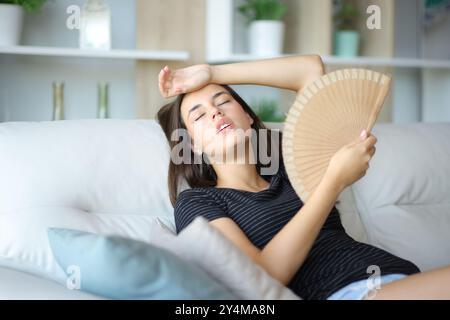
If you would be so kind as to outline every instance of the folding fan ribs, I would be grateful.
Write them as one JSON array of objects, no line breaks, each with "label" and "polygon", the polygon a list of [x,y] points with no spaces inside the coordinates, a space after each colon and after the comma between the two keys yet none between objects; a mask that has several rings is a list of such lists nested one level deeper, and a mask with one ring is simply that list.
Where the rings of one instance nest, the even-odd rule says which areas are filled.
[{"label": "folding fan ribs", "polygon": [[360,134],[363,129],[371,131],[376,120],[390,88],[391,78],[383,74],[365,69],[344,69],[327,74],[309,85],[297,96],[296,100],[290,109],[284,124],[282,146],[283,158],[287,174],[294,189],[304,203],[320,182],[328,166],[331,157],[343,146],[355,140]]}]

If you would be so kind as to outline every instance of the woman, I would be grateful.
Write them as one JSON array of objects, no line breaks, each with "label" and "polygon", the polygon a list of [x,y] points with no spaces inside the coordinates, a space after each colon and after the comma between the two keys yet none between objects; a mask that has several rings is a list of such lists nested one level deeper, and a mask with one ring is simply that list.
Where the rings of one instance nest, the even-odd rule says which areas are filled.
[{"label": "woman", "polygon": [[[342,148],[333,156],[319,185],[306,202],[302,203],[290,184],[283,165],[280,140],[272,139],[275,133],[268,131],[265,140],[258,135],[250,135],[251,130],[263,132],[266,128],[246,103],[227,85],[232,84],[250,84],[270,86],[299,92],[325,72],[320,56],[295,56],[215,66],[203,64],[172,71],[166,65],[159,75],[159,89],[164,98],[178,96],[173,102],[166,105],[158,112],[158,118],[172,149],[179,151],[180,144],[184,145],[182,161],[173,157],[169,167],[169,185],[171,201],[175,208],[175,220],[178,233],[197,216],[202,216],[271,275],[304,299],[357,299],[450,298],[450,267],[423,273],[412,263],[378,248],[355,241],[344,232],[335,203],[342,190],[364,176],[375,150],[376,137],[363,131],[360,137]],[[261,158],[260,149],[267,151],[275,162],[279,159],[278,169],[268,174],[262,171],[271,167]],[[178,194],[180,185],[185,180],[190,187]],[[185,131],[184,137],[173,133],[178,130]],[[377,287],[369,286],[372,279]],[[201,161],[184,161],[193,158]],[[235,152],[237,148],[246,152]]]}]

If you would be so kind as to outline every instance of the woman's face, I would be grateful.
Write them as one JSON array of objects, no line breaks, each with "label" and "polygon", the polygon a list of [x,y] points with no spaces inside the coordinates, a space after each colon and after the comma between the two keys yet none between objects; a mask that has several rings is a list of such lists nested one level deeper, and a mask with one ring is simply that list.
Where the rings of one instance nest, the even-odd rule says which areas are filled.
[{"label": "woman's face", "polygon": [[186,94],[181,105],[181,114],[189,134],[193,141],[194,145],[194,150],[199,153],[203,152],[210,156],[224,155],[229,150],[233,149],[238,144],[242,143],[249,134],[253,120],[250,116],[225,88],[216,84],[210,84],[196,91]]}]

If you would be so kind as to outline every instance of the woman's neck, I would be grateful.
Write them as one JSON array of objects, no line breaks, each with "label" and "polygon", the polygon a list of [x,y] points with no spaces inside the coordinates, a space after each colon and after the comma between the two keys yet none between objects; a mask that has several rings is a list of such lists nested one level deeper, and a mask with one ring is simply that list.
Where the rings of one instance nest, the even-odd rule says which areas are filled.
[{"label": "woman's neck", "polygon": [[249,191],[256,192],[266,189],[269,184],[266,180],[261,177],[256,168],[256,158],[250,143],[247,139],[245,143],[244,153],[238,153],[235,149],[233,153],[234,157],[233,161],[223,162],[217,162],[212,164],[217,177],[216,187],[221,188],[230,188]]},{"label": "woman's neck", "polygon": [[217,182],[216,187],[221,188],[230,188],[249,191],[253,192],[257,192],[265,189],[270,185],[265,179],[261,177],[257,171],[255,164],[225,164],[217,165],[217,164],[213,166],[217,176]]}]

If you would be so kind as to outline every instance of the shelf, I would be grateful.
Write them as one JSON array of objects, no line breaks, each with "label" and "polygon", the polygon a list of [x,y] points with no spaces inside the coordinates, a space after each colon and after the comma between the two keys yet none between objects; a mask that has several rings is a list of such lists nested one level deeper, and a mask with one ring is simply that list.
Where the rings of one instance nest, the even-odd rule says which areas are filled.
[{"label": "shelf", "polygon": [[[450,69],[450,60],[436,60],[422,59],[400,58],[384,58],[362,57],[348,58],[328,56],[321,56],[325,64],[331,66],[361,66],[384,67],[430,69],[435,68],[446,69]],[[287,55],[271,56],[255,56],[248,54],[233,54],[227,58],[208,61],[211,64],[219,64],[236,62],[251,61],[268,58],[273,58],[287,56],[292,56],[291,54]]]},{"label": "shelf", "polygon": [[185,61],[189,59],[189,53],[185,51],[170,51],[136,50],[114,49],[106,51],[98,50],[82,50],[77,48],[61,47],[49,47],[27,46],[0,46],[0,54],[24,55],[39,56],[67,57],[86,58],[118,59],[143,60]]},{"label": "shelf", "polygon": [[330,65],[343,65],[366,66],[393,67],[398,68],[435,68],[450,69],[450,60],[436,60],[424,59],[402,58],[384,58],[362,57],[352,58],[330,57],[323,57],[324,63]]}]

